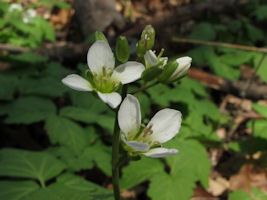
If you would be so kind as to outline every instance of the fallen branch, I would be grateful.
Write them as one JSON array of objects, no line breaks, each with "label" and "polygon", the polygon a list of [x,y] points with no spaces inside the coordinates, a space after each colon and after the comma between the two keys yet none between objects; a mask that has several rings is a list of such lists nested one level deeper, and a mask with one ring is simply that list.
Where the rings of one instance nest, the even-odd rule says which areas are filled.
[{"label": "fallen branch", "polygon": [[[212,74],[203,71],[199,69],[193,68],[191,68],[189,72],[189,76],[194,79],[204,84],[205,85],[214,89],[233,94],[242,97],[242,91],[246,90],[246,85],[247,81],[231,81]],[[246,93],[244,97],[254,100],[265,99],[267,99],[267,85],[260,85],[252,82],[249,88],[247,88]]]},{"label": "fallen branch", "polygon": [[209,46],[224,47],[238,49],[251,51],[255,51],[263,53],[267,53],[267,48],[261,48],[250,46],[241,45],[237,44],[226,43],[218,42],[208,41],[198,40],[182,38],[174,37],[170,40],[173,42],[185,43],[196,44],[200,44]]}]

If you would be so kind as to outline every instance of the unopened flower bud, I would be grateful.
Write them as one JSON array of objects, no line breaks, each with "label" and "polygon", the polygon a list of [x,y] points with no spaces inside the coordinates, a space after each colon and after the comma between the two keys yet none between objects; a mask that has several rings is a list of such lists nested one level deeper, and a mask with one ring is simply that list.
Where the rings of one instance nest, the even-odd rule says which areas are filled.
[{"label": "unopened flower bud", "polygon": [[178,64],[178,65],[177,69],[173,72],[171,76],[170,76],[168,81],[170,82],[175,81],[185,76],[188,72],[191,65],[192,59],[191,57],[185,56],[187,57],[183,57],[176,59],[176,61]]},{"label": "unopened flower bud", "polygon": [[141,38],[137,44],[137,54],[139,57],[143,57],[147,51],[151,49],[154,45],[155,37],[155,32],[154,28],[150,25],[147,25],[144,29],[141,35]]},{"label": "unopened flower bud", "polygon": [[130,53],[129,52],[129,45],[127,39],[125,38],[127,37],[121,36],[117,39],[116,46],[116,56],[119,61],[123,63],[127,62],[129,58]]}]

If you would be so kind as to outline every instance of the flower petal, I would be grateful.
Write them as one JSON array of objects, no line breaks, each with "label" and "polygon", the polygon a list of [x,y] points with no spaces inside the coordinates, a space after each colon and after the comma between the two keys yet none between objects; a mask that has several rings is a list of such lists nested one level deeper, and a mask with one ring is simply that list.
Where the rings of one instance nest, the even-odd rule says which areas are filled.
[{"label": "flower petal", "polygon": [[152,126],[151,130],[154,132],[150,135],[149,134],[150,139],[154,142],[158,142],[163,143],[169,140],[175,136],[178,133],[181,126],[181,112],[173,109],[166,108],[157,112],[148,124],[147,127],[148,127]]},{"label": "flower petal", "polygon": [[135,141],[126,141],[124,134],[123,136],[122,134],[121,138],[124,143],[128,146],[135,150],[136,151],[142,152],[147,151],[150,147],[146,144]]},{"label": "flower petal", "polygon": [[115,68],[115,70],[112,75],[112,78],[120,80],[121,83],[124,84],[130,83],[133,82],[141,77],[142,72],[146,69],[145,68],[143,65],[143,64],[133,61],[129,61],[129,62],[124,63]]},{"label": "flower petal", "polygon": [[146,52],[144,56],[146,67],[149,67],[157,65],[158,61],[158,59],[154,52],[151,50],[150,50]]},{"label": "flower petal", "polygon": [[155,149],[152,149],[145,153],[142,154],[148,157],[155,158],[157,158],[164,157],[172,155],[176,155],[178,152],[178,150],[176,149],[159,148],[158,148],[153,148]]},{"label": "flower petal", "polygon": [[97,92],[97,93],[99,97],[103,102],[107,103],[110,107],[114,109],[115,108],[121,103],[121,98],[120,94],[115,92],[109,93],[102,93],[98,91]]},{"label": "flower petal", "polygon": [[107,42],[101,41],[96,41],[90,48],[87,55],[87,62],[89,67],[92,72],[100,73],[102,72],[102,68],[104,67],[113,69],[115,64],[115,61],[114,56],[110,47]]},{"label": "flower petal", "polygon": [[62,79],[62,83],[75,90],[82,91],[92,91],[92,87],[90,83],[87,80],[80,76],[76,74],[71,74]]},{"label": "flower petal", "polygon": [[133,138],[138,132],[140,127],[141,121],[141,113],[139,101],[138,102],[137,98],[132,95],[128,94],[124,100],[123,101],[118,112],[118,120],[119,126],[123,133],[125,134],[126,138]]}]

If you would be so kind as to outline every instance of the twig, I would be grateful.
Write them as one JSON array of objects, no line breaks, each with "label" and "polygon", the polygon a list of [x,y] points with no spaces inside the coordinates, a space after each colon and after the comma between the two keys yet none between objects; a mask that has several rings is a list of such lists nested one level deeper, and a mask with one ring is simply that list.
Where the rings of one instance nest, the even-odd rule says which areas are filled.
[{"label": "twig", "polygon": [[0,44],[0,50],[5,51],[11,52],[14,53],[24,53],[30,50],[27,48],[15,46],[6,44]]},{"label": "twig", "polygon": [[249,46],[242,45],[236,44],[226,43],[218,42],[208,41],[198,40],[182,38],[174,37],[171,40],[174,42],[183,43],[200,44],[210,46],[222,47],[238,49],[251,51],[255,51],[263,53],[267,53],[267,48],[261,48]]}]

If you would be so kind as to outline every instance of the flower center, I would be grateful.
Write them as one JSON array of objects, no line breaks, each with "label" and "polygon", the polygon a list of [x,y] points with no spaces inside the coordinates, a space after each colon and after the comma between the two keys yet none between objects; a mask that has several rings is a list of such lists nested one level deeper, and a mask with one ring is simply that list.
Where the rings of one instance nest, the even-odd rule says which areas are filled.
[{"label": "flower center", "polygon": [[100,73],[94,73],[92,74],[92,78],[90,82],[94,88],[102,93],[110,93],[117,90],[120,85],[120,81],[113,78],[112,77],[112,76],[114,69],[108,68],[104,66],[102,68],[102,72]]}]

